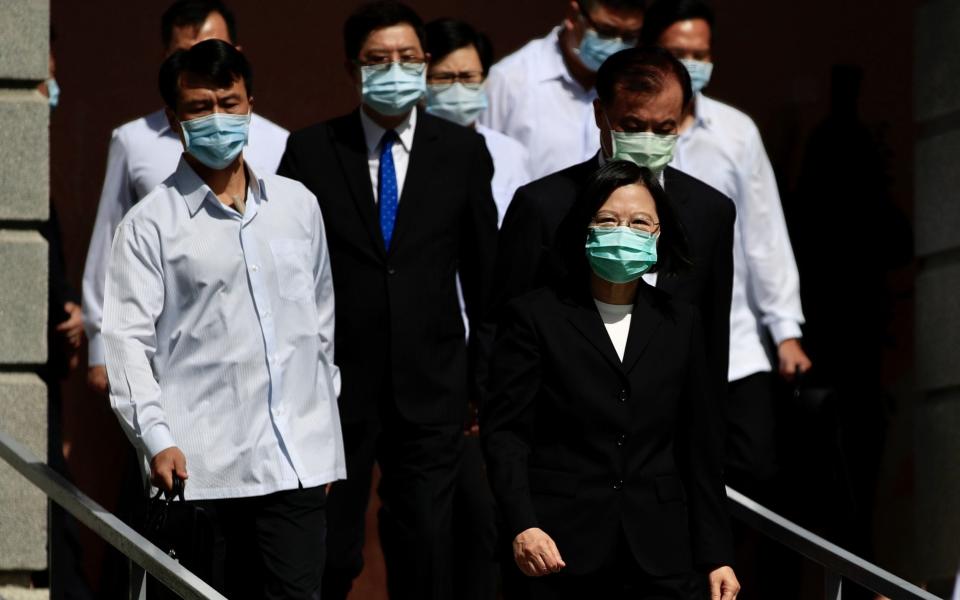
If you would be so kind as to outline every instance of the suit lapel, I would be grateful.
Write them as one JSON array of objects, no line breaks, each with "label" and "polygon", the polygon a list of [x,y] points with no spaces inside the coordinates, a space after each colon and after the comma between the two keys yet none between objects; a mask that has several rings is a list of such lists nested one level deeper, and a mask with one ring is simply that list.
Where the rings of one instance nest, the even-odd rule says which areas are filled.
[{"label": "suit lapel", "polygon": [[662,315],[653,305],[653,288],[641,281],[638,291],[631,319],[630,327],[622,367],[625,373],[629,373],[633,368],[643,353],[663,319]]},{"label": "suit lapel", "polygon": [[567,317],[572,324],[608,362],[618,372],[622,371],[622,365],[603,322],[593,302],[589,297],[575,299],[571,298],[566,299],[567,307]]},{"label": "suit lapel", "polygon": [[437,182],[435,171],[439,163],[435,156],[435,142],[439,137],[433,123],[421,110],[417,115],[417,120],[404,184],[398,204],[396,222],[390,252],[398,246],[406,231],[416,220],[416,213],[419,209],[418,206],[425,198],[436,194],[438,190],[431,190],[431,182]]},{"label": "suit lapel", "polygon": [[335,148],[356,208],[370,236],[372,245],[381,256],[385,257],[386,253],[370,179],[366,145],[359,115],[358,109],[333,132]]},{"label": "suit lapel", "polygon": [[[671,167],[667,167],[664,171],[664,188],[673,204],[675,213],[681,224],[686,230],[686,223],[688,220],[688,212],[687,205],[689,201],[682,184],[676,176],[677,171]],[[658,276],[656,286],[659,289],[672,293],[676,291],[679,277],[675,276],[668,277]],[[670,266],[664,263],[664,267]]]}]

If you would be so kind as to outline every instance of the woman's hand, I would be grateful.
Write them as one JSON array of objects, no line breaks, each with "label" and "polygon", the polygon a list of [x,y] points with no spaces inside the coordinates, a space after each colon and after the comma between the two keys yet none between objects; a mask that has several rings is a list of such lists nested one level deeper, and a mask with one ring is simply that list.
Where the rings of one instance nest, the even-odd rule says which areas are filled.
[{"label": "woman's hand", "polygon": [[735,600],[740,590],[740,585],[732,568],[728,566],[722,566],[710,572],[709,577],[711,595],[710,596],[711,600]]},{"label": "woman's hand", "polygon": [[514,559],[521,571],[527,576],[536,577],[558,572],[566,566],[552,538],[539,528],[530,528],[517,535],[513,542]]}]

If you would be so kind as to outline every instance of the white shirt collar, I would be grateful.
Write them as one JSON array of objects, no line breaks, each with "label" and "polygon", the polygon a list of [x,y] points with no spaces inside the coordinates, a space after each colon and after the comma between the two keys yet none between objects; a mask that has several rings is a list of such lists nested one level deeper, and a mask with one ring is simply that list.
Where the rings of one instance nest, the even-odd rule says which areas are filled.
[{"label": "white shirt collar", "polygon": [[569,71],[562,53],[559,36],[561,31],[561,26],[555,26],[545,38],[543,38],[540,81],[547,81],[560,78],[565,79],[570,82],[576,83]]},{"label": "white shirt collar", "polygon": [[[188,163],[185,156],[181,157],[174,175],[178,191],[183,197],[188,207],[190,216],[193,217],[199,210],[205,200],[210,197],[219,204],[219,200],[213,192]],[[248,197],[247,203],[248,207],[252,204],[260,205],[261,200],[267,200],[266,188],[263,180],[257,177],[249,163],[244,159],[244,166],[247,171],[249,183],[248,188],[251,193]]]},{"label": "white shirt collar", "polygon": [[[378,148],[386,130],[371,119],[366,113],[362,106],[359,109],[361,124],[364,134],[366,144],[368,151],[372,151]],[[412,109],[408,115],[394,130],[398,136],[403,148],[409,153],[412,149],[413,140],[417,117],[417,109]]]}]

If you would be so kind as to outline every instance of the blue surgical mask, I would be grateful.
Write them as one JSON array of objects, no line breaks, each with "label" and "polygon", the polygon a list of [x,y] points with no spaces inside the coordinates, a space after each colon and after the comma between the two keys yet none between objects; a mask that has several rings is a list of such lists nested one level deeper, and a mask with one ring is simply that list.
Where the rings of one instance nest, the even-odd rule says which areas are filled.
[{"label": "blue surgical mask", "polygon": [[478,117],[488,106],[486,94],[481,84],[465,84],[457,82],[451,85],[427,85],[427,103],[426,112],[464,126],[468,126],[474,123]]},{"label": "blue surgical mask", "polygon": [[371,65],[361,66],[362,85],[361,90],[363,102],[379,113],[388,116],[395,116],[403,114],[411,110],[426,92],[425,63],[410,63],[394,62],[387,65]]},{"label": "blue surgical mask", "polygon": [[604,228],[593,227],[589,230],[585,247],[587,258],[593,272],[599,277],[612,283],[622,284],[636,280],[651,269],[657,262],[657,247],[658,235],[625,227]]},{"label": "blue surgical mask", "polygon": [[59,86],[55,78],[51,77],[45,81],[48,94],[48,101],[50,109],[56,108],[58,104],[61,91]]},{"label": "blue surgical mask", "polygon": [[713,63],[709,62],[687,59],[681,59],[681,63],[685,66],[690,76],[692,88],[694,94],[698,93],[709,84],[713,69]]},{"label": "blue surgical mask", "polygon": [[250,114],[239,115],[222,113],[214,113],[203,117],[180,122],[186,151],[209,168],[218,170],[225,168],[235,160],[248,141]]},{"label": "blue surgical mask", "polygon": [[620,37],[601,37],[595,30],[587,28],[577,51],[580,59],[587,68],[592,71],[597,71],[606,59],[617,52],[626,49],[632,48],[633,46],[624,42]]}]

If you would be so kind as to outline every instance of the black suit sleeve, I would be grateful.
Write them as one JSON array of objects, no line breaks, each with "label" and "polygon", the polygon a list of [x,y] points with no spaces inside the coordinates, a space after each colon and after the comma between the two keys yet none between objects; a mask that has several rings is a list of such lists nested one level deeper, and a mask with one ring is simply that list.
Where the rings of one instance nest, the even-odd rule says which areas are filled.
[{"label": "black suit sleeve", "polygon": [[535,400],[539,392],[541,374],[538,336],[530,320],[512,305],[507,309],[498,331],[491,366],[491,387],[488,401],[481,411],[481,435],[486,458],[490,484],[502,513],[510,540],[524,530],[538,525],[529,486],[528,461],[535,417]]},{"label": "black suit sleeve", "polygon": [[722,477],[723,419],[718,403],[713,395],[713,386],[706,385],[703,375],[706,369],[702,325],[695,309],[691,309],[694,315],[691,329],[688,370],[682,402],[677,441],[677,460],[688,496],[689,518],[694,565],[704,570],[732,564],[732,540],[726,504],[726,495]]},{"label": "black suit sleeve", "polygon": [[494,304],[495,314],[511,300],[529,291],[535,287],[544,251],[543,227],[534,196],[530,194],[528,189],[525,185],[517,190],[502,222],[498,237],[498,250],[495,273],[494,292]]},{"label": "black suit sleeve", "polygon": [[720,391],[717,400],[721,405],[725,402],[729,361],[730,335],[730,320],[733,274],[733,248],[735,217],[735,209],[733,203],[724,197],[723,210],[719,217],[720,228],[712,254],[710,293],[706,296],[710,305],[701,308],[707,340],[707,355],[713,378]]},{"label": "black suit sleeve", "polygon": [[277,174],[282,176],[302,182],[300,175],[299,162],[295,148],[296,142],[295,134],[291,134],[288,138],[285,150],[277,170]]}]

